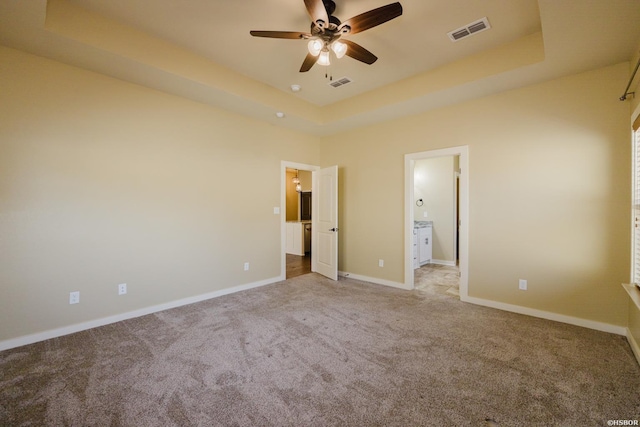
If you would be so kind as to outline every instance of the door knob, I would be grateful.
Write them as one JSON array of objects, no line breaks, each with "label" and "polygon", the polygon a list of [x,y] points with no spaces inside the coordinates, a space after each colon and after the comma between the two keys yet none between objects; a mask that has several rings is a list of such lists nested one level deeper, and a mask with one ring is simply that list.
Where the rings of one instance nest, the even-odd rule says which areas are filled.
[{"label": "door knob", "polygon": [[331,228],[333,229],[329,229],[329,231],[336,232],[340,229],[337,228]]}]

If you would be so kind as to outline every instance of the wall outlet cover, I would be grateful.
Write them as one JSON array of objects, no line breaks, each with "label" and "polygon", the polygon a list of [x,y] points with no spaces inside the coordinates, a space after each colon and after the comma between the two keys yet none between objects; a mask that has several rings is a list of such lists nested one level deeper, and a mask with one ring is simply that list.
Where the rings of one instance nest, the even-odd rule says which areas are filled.
[{"label": "wall outlet cover", "polygon": [[519,289],[522,290],[527,290],[527,280],[521,279],[519,279]]},{"label": "wall outlet cover", "polygon": [[69,304],[78,304],[80,301],[80,292],[78,291],[72,291],[74,292],[70,292],[69,299]]},{"label": "wall outlet cover", "polygon": [[123,295],[127,293],[127,284],[125,283],[118,285],[118,295]]}]

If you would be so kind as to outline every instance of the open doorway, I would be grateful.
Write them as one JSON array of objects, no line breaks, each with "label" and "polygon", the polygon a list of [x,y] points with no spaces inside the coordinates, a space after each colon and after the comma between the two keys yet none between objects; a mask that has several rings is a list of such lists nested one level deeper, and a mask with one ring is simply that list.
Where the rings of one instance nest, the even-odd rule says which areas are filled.
[{"label": "open doorway", "polygon": [[313,212],[312,208],[313,192],[312,172],[320,168],[314,166],[288,162],[282,162],[282,246],[283,253],[282,257],[281,274],[285,280],[312,272],[312,224]]},{"label": "open doorway", "polygon": [[414,208],[414,227],[413,231],[414,247],[413,259],[414,275],[414,288],[428,293],[459,297],[459,273],[457,243],[458,239],[458,218],[457,213],[458,197],[457,184],[459,172],[459,155],[453,155],[418,159],[414,162],[414,185],[413,190]]},{"label": "open doorway", "polygon": [[285,211],[286,243],[285,249],[286,255],[286,275],[287,279],[310,273],[311,269],[311,244],[312,196],[312,178],[311,171],[291,168],[286,168],[286,207]]},{"label": "open doorway", "polygon": [[[449,280],[451,285],[457,284],[459,297],[464,301],[468,296],[468,147],[462,146],[453,148],[415,153],[405,155],[405,286],[410,289],[415,289],[415,269],[427,266],[420,274],[434,274],[436,280],[443,280],[443,291],[447,291],[454,286],[447,286]],[[438,278],[438,271],[443,277]]]}]

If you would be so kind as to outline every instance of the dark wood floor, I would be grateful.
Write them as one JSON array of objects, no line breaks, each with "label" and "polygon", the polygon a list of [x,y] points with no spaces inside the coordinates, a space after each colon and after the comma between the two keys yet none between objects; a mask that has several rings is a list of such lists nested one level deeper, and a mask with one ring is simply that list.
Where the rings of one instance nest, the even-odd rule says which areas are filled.
[{"label": "dark wood floor", "polygon": [[311,272],[311,256],[299,256],[290,254],[286,254],[286,277],[287,279],[295,277],[306,274]]}]

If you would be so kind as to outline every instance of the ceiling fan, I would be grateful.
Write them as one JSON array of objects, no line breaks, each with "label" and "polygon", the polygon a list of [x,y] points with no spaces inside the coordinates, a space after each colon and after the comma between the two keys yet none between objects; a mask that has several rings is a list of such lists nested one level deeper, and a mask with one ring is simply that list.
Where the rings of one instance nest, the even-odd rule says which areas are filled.
[{"label": "ceiling fan", "polygon": [[306,72],[310,70],[316,62],[321,65],[330,65],[330,51],[333,51],[337,58],[341,58],[346,55],[367,64],[373,64],[378,58],[371,52],[359,45],[349,40],[341,39],[343,35],[358,33],[379,25],[402,15],[402,5],[398,2],[374,9],[351,18],[343,22],[333,15],[337,4],[332,0],[304,0],[307,11],[312,20],[310,32],[276,31],[250,31],[251,36],[260,37],[290,39],[300,39],[309,40],[308,47],[309,51],[299,71]]}]

